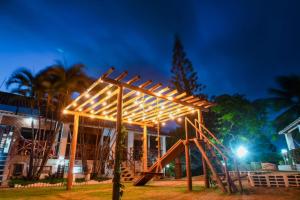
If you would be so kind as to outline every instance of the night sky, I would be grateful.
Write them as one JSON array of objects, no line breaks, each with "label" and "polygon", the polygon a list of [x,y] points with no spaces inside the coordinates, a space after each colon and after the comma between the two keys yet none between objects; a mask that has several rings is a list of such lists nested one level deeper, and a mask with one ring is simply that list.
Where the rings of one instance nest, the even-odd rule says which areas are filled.
[{"label": "night sky", "polygon": [[[86,64],[88,73],[96,78],[110,66],[115,66],[119,71],[128,70],[131,75],[140,74],[144,80],[151,79],[158,80],[166,83],[170,76],[170,72],[174,33],[179,34],[189,57],[198,73],[201,82],[207,86],[205,93],[212,95],[216,95],[224,93],[242,93],[251,98],[263,97],[267,95],[267,89],[274,85],[274,76],[300,73],[300,1],[278,1],[270,0],[204,1],[143,1],[139,0],[133,1],[73,1],[52,0],[46,1],[0,0],[0,85],[18,67],[25,66],[36,72],[40,69],[52,64],[64,56],[69,64],[80,62]],[[1,90],[6,89],[2,85]]]}]

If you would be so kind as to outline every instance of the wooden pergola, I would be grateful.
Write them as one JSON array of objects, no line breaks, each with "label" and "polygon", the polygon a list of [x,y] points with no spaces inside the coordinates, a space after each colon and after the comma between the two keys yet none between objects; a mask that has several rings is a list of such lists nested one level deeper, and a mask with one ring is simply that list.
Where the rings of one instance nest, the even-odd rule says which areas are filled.
[{"label": "wooden pergola", "polygon": [[[164,126],[167,121],[177,120],[180,122],[184,116],[189,115],[198,111],[198,119],[202,111],[214,105],[205,99],[189,95],[185,93],[180,93],[176,90],[168,87],[163,87],[161,83],[154,83],[150,80],[141,83],[139,75],[131,78],[127,79],[128,72],[124,72],[112,78],[114,68],[111,68],[105,73],[84,92],[80,95],[63,110],[64,114],[74,115],[74,122],[69,169],[67,189],[70,189],[72,185],[73,175],[78,129],[79,121],[79,117],[86,117],[116,122],[116,128],[117,132],[116,141],[116,147],[118,148],[119,136],[121,132],[121,125],[124,123],[142,126],[144,129],[144,151],[143,153],[144,169],[147,169],[147,127],[157,127],[159,132],[160,126]],[[117,173],[118,169],[119,163],[115,163],[114,173]],[[118,153],[118,149],[114,150]],[[116,157],[120,155],[116,153]]]}]

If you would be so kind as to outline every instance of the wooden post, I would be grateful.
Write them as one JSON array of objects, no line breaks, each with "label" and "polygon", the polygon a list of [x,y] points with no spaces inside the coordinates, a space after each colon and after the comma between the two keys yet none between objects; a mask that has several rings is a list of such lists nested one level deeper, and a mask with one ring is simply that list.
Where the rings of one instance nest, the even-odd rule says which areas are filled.
[{"label": "wooden post", "polygon": [[161,156],[161,151],[160,136],[160,123],[158,120],[157,131],[157,145],[158,155],[156,156],[158,156],[157,160],[159,160]]},{"label": "wooden post", "polygon": [[[209,185],[209,179],[207,171],[207,165],[203,156],[201,156],[202,162],[203,173],[205,186],[207,188],[211,187]],[[200,140],[203,140],[202,134],[203,136],[202,128],[200,124],[201,123],[202,125],[203,121],[203,118],[201,110],[199,110],[197,111],[198,115],[198,122],[199,128],[198,126],[200,133]],[[205,152],[205,144],[203,141],[203,148]]]},{"label": "wooden post", "polygon": [[186,119],[185,122],[185,130],[186,136],[185,147],[185,151],[186,165],[186,169],[187,183],[187,187],[188,191],[191,191],[192,189],[192,184],[191,171],[190,162],[189,145],[189,140],[187,124]]},{"label": "wooden post", "polygon": [[239,169],[237,160],[234,158],[234,164],[235,166],[238,179],[240,189],[240,193],[243,193],[243,186],[241,180]]},{"label": "wooden post", "polygon": [[202,155],[210,168],[212,172],[214,177],[215,177],[218,184],[224,193],[227,192],[227,191],[218,174],[217,173],[216,169],[215,169],[210,161],[207,156],[201,144],[199,144],[199,142],[195,139],[194,138],[195,143],[199,150]]},{"label": "wooden post", "polygon": [[73,171],[75,159],[76,152],[77,140],[78,133],[79,121],[79,115],[75,113],[74,118],[73,131],[71,147],[71,151],[69,161],[68,177],[67,180],[67,190],[71,190],[72,186],[73,178]]},{"label": "wooden post", "polygon": [[112,200],[119,200],[120,198],[120,179],[121,173],[120,169],[121,161],[121,154],[124,152],[121,152],[122,125],[122,103],[123,91],[123,87],[121,86],[119,86],[119,88],[117,100],[117,111],[116,130],[116,137],[115,156],[114,166],[113,179],[113,189]]},{"label": "wooden post", "polygon": [[147,172],[148,164],[148,140],[147,131],[147,127],[145,124],[143,127],[143,171],[146,172]]}]

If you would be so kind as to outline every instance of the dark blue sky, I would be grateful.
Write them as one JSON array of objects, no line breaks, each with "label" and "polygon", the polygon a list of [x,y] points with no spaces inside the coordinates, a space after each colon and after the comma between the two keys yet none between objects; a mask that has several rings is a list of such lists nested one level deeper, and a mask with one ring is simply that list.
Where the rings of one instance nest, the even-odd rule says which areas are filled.
[{"label": "dark blue sky", "polygon": [[188,56],[196,69],[201,82],[207,86],[205,92],[211,95],[226,93],[242,93],[251,98],[262,97],[268,94],[266,89],[274,85],[274,76],[295,73],[300,74],[300,1],[251,0],[223,1],[152,1],[91,1],[70,1],[55,0],[41,1],[0,0],[0,83],[16,69],[21,66],[29,67],[35,72],[48,65],[53,64],[54,60],[61,59],[63,55],[56,50],[62,48],[69,63],[81,62],[87,65],[87,70],[90,75],[97,76],[113,64],[119,71],[127,70],[133,75],[137,73],[142,75],[144,79],[157,79],[164,82],[169,78],[174,34],[179,33]]}]

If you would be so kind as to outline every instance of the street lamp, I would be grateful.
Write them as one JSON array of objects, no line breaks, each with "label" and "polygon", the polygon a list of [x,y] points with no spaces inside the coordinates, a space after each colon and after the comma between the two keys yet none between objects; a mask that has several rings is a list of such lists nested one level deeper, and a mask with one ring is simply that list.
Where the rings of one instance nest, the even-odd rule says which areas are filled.
[{"label": "street lamp", "polygon": [[238,158],[243,158],[244,157],[248,154],[248,150],[243,146],[239,146],[236,151],[236,154]]}]

